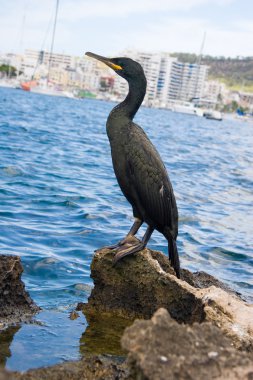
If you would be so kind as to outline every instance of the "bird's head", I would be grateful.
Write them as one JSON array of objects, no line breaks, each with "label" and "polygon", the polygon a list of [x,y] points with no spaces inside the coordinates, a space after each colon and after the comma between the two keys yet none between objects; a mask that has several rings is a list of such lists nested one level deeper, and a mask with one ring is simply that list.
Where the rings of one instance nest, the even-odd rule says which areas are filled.
[{"label": "bird's head", "polygon": [[129,58],[124,57],[112,58],[107,58],[90,52],[86,52],[85,54],[90,57],[94,58],[104,63],[112,69],[120,76],[124,78],[128,81],[135,80],[138,78],[145,76],[141,65],[137,62]]}]

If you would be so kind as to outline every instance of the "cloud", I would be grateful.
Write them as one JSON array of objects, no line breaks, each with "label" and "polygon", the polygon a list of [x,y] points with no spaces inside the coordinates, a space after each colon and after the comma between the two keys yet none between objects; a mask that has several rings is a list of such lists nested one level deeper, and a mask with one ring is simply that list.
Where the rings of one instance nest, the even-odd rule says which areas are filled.
[{"label": "cloud", "polygon": [[145,14],[153,12],[176,11],[186,12],[195,7],[207,5],[218,6],[224,6],[232,3],[236,0],[158,0],[130,0],[126,1],[110,0],[110,2],[102,0],[92,1],[94,2],[79,0],[71,1],[65,0],[62,7],[61,16],[63,19],[72,20],[78,20],[93,17],[107,17],[111,18],[116,16],[121,17],[127,17],[134,14]]},{"label": "cloud", "polygon": [[[241,32],[251,33],[251,34],[253,37],[253,25],[252,21],[244,20],[237,20],[234,24],[235,28]],[[252,36],[251,38],[252,40]]]},{"label": "cloud", "polygon": [[[234,0],[150,0],[130,0],[126,1],[112,0],[104,1],[106,0],[61,0],[59,8],[59,20],[63,20],[68,22],[81,20],[89,18],[103,18],[124,17],[135,14],[145,14],[153,12],[175,11],[186,12],[196,7],[203,6],[225,6],[236,1]],[[55,8],[55,1],[49,0],[45,0],[41,2],[36,1],[36,7],[34,1],[30,0],[15,0],[10,2],[6,2],[1,5],[1,13],[3,21],[7,19],[17,20],[24,12],[27,12],[29,18],[29,22],[36,23],[47,22],[49,16]]]},{"label": "cloud", "polygon": [[239,21],[234,25],[232,30],[226,27],[213,25],[208,19],[179,17],[175,18],[164,17],[159,23],[149,25],[144,32],[139,32],[138,35],[127,36],[134,41],[134,45],[137,49],[152,50],[160,50],[172,52],[190,52],[199,54],[205,31],[206,33],[206,39],[203,54],[222,56],[252,55],[252,37],[253,27],[251,23],[244,24],[244,28],[239,28]]},{"label": "cloud", "polygon": [[[110,54],[115,53],[127,47],[134,47],[138,49],[172,51],[199,52],[205,30],[207,35],[204,53],[219,55],[252,55],[252,48],[251,44],[253,28],[252,23],[246,19],[251,10],[245,11],[245,7],[238,7],[238,0],[129,0],[124,2],[117,0],[60,0],[59,14],[56,32],[55,51],[79,55],[85,50],[93,50],[103,54]],[[20,50],[21,44],[19,40],[23,39],[23,47],[38,49],[49,49],[55,6],[55,0],[46,0],[36,3],[32,0],[12,0],[1,5],[0,22],[2,36],[8,36],[8,38],[2,38],[0,44],[0,51],[11,51]],[[233,13],[233,6],[238,9],[240,13]],[[42,45],[46,38],[46,45]]]}]

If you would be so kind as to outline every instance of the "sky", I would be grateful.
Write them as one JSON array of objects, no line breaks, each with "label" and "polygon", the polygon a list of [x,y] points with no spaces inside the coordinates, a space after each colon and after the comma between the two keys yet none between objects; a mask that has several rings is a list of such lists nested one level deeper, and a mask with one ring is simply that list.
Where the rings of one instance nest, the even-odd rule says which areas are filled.
[{"label": "sky", "polygon": [[[59,8],[54,47],[54,52],[83,56],[86,50],[109,56],[113,56],[127,48],[148,51],[186,52],[199,54],[204,37],[206,35],[204,46],[202,53],[217,56],[253,56],[253,0],[90,0],[59,0]],[[56,0],[0,0],[0,53],[7,52],[24,52],[24,49],[50,50]]]}]

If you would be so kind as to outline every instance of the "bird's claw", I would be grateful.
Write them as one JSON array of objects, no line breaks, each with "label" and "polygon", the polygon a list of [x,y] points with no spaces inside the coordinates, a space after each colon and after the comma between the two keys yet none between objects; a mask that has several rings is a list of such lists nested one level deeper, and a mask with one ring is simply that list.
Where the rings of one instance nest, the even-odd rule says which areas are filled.
[{"label": "bird's claw", "polygon": [[134,245],[138,244],[140,241],[135,236],[131,235],[127,235],[124,239],[121,240],[117,243],[113,245],[109,246],[105,246],[97,250],[95,250],[95,252],[103,250],[111,250],[113,251],[121,249],[126,246],[131,247]]},{"label": "bird's claw", "polygon": [[97,252],[103,250],[114,250],[118,248],[123,244],[123,240],[113,245],[107,246],[105,246],[94,251]]},{"label": "bird's claw", "polygon": [[138,241],[135,245],[126,244],[123,246],[117,249],[114,255],[113,261],[112,262],[113,266],[120,260],[124,257],[135,253],[140,251],[145,248],[145,246],[142,242]]}]

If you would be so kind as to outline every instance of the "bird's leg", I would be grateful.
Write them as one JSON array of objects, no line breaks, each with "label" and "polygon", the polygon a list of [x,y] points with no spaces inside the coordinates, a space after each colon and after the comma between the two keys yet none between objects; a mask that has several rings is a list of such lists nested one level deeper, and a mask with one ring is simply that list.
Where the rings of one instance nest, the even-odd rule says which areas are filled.
[{"label": "bird's leg", "polygon": [[138,242],[133,246],[126,248],[123,246],[118,248],[115,255],[113,259],[113,264],[114,266],[117,262],[118,261],[124,257],[140,251],[145,248],[154,230],[154,228],[149,226],[148,227],[142,239],[142,241]]},{"label": "bird's leg", "polygon": [[133,238],[143,223],[143,222],[141,219],[135,218],[135,220],[130,230],[126,236],[120,241],[114,245],[104,247],[101,249],[110,249],[112,250],[122,246],[125,244],[128,244],[133,245],[133,241],[135,242]]}]

